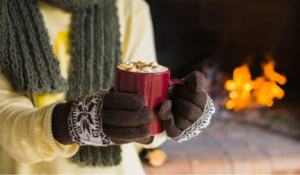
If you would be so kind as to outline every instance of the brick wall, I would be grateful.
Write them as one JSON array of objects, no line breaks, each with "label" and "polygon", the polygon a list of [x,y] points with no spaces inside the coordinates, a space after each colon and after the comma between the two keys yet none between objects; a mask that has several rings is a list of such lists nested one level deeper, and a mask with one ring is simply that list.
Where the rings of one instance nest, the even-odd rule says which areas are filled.
[{"label": "brick wall", "polygon": [[159,62],[171,68],[173,77],[179,77],[184,76],[193,69],[200,69],[204,63],[215,61],[222,64],[222,68],[230,72],[236,67],[242,64],[249,55],[253,55],[252,68],[257,75],[261,74],[259,65],[264,59],[265,53],[272,53],[278,65],[277,72],[284,73],[289,77],[294,77],[300,79],[300,69],[297,67],[300,65],[299,42],[299,35],[300,31],[299,22],[299,0],[195,0],[147,0],[150,6],[154,25],[157,53]]}]

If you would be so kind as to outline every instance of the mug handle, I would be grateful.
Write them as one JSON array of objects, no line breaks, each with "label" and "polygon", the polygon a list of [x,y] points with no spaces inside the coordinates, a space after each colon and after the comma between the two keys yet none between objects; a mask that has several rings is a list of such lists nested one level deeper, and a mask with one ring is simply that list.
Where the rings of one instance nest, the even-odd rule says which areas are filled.
[{"label": "mug handle", "polygon": [[185,86],[187,85],[182,81],[184,80],[176,78],[171,78],[169,81],[169,86],[176,85],[174,84],[179,84]]}]

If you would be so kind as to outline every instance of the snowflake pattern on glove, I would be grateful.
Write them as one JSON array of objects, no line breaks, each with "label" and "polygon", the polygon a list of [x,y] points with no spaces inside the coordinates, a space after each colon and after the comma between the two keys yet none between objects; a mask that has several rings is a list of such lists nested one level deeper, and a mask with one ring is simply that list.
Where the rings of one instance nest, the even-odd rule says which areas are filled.
[{"label": "snowflake pattern on glove", "polygon": [[108,93],[108,90],[102,90],[102,91],[85,96],[80,97],[76,99],[73,103],[69,116],[68,121],[69,127],[69,131],[73,141],[81,146],[83,145],[104,146],[111,145],[114,143],[107,137],[106,137],[102,129],[101,113],[103,104],[103,100],[104,96]]}]

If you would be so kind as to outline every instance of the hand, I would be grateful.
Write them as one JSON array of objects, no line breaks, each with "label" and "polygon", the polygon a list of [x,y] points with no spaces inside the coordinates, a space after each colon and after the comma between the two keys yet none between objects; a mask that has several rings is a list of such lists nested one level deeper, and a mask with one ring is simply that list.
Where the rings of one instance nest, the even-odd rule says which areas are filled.
[{"label": "hand", "polygon": [[153,114],[149,109],[145,108],[145,100],[140,93],[128,93],[116,92],[105,90],[100,91],[86,96],[78,97],[72,104],[68,119],[69,132],[71,136],[72,141],[80,145],[89,145],[98,146],[117,145],[132,142],[137,142],[143,144],[150,144],[154,139],[146,125],[150,125],[153,121]]},{"label": "hand", "polygon": [[159,112],[159,117],[163,120],[163,124],[168,137],[175,138],[182,134],[184,130],[188,129],[191,126],[202,116],[204,108],[206,104],[207,100],[207,94],[203,90],[205,86],[205,77],[201,72],[195,71],[182,80],[186,83],[186,86],[179,85],[175,85],[173,93],[171,96],[170,100],[165,101],[162,105]]},{"label": "hand", "polygon": [[103,102],[102,114],[103,130],[104,134],[115,144],[123,144],[131,142],[137,142],[143,144],[148,144],[152,143],[154,137],[150,135],[150,130],[145,125],[150,125],[153,121],[153,113],[149,109],[145,108],[145,100],[140,93],[130,93],[114,92],[112,91],[105,95]]}]

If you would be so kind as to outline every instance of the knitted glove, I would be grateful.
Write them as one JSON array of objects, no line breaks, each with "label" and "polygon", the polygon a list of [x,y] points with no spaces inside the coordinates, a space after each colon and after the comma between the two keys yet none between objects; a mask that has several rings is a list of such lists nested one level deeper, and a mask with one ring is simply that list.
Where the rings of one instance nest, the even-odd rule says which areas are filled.
[{"label": "knitted glove", "polygon": [[139,93],[131,93],[113,92],[113,88],[104,98],[103,105],[102,114],[103,130],[106,136],[107,136],[111,139],[113,143],[118,144],[123,144],[131,142],[137,142],[143,144],[149,144],[153,142],[154,137],[150,136],[151,132],[146,126],[152,123],[154,117],[152,111],[145,107],[145,100],[143,96]]},{"label": "knitted glove", "polygon": [[[106,89],[95,93],[77,98],[74,102],[70,103],[60,104],[55,107],[52,117],[52,129],[54,138],[63,144],[67,144],[76,143],[80,145],[86,145],[101,146],[121,144],[132,142],[138,142],[144,144],[149,144],[153,141],[153,137],[150,137],[150,130],[145,126],[152,123],[153,119],[153,115],[151,111],[144,107],[145,101],[141,94],[114,92],[108,92]],[[69,108],[69,112],[67,116],[61,116],[62,114],[65,115]],[[66,133],[66,125],[68,128],[68,136]],[[67,118],[67,124],[66,122],[65,118]]]},{"label": "knitted glove", "polygon": [[214,107],[211,99],[203,89],[205,86],[205,76],[201,73],[197,71],[194,71],[185,78],[183,80],[187,86],[175,85],[173,92],[171,95],[170,100],[165,101],[162,105],[159,111],[159,115],[163,122],[164,127],[168,137],[173,140],[180,142],[191,139],[200,133],[204,129],[209,125],[212,115],[214,112]]}]

